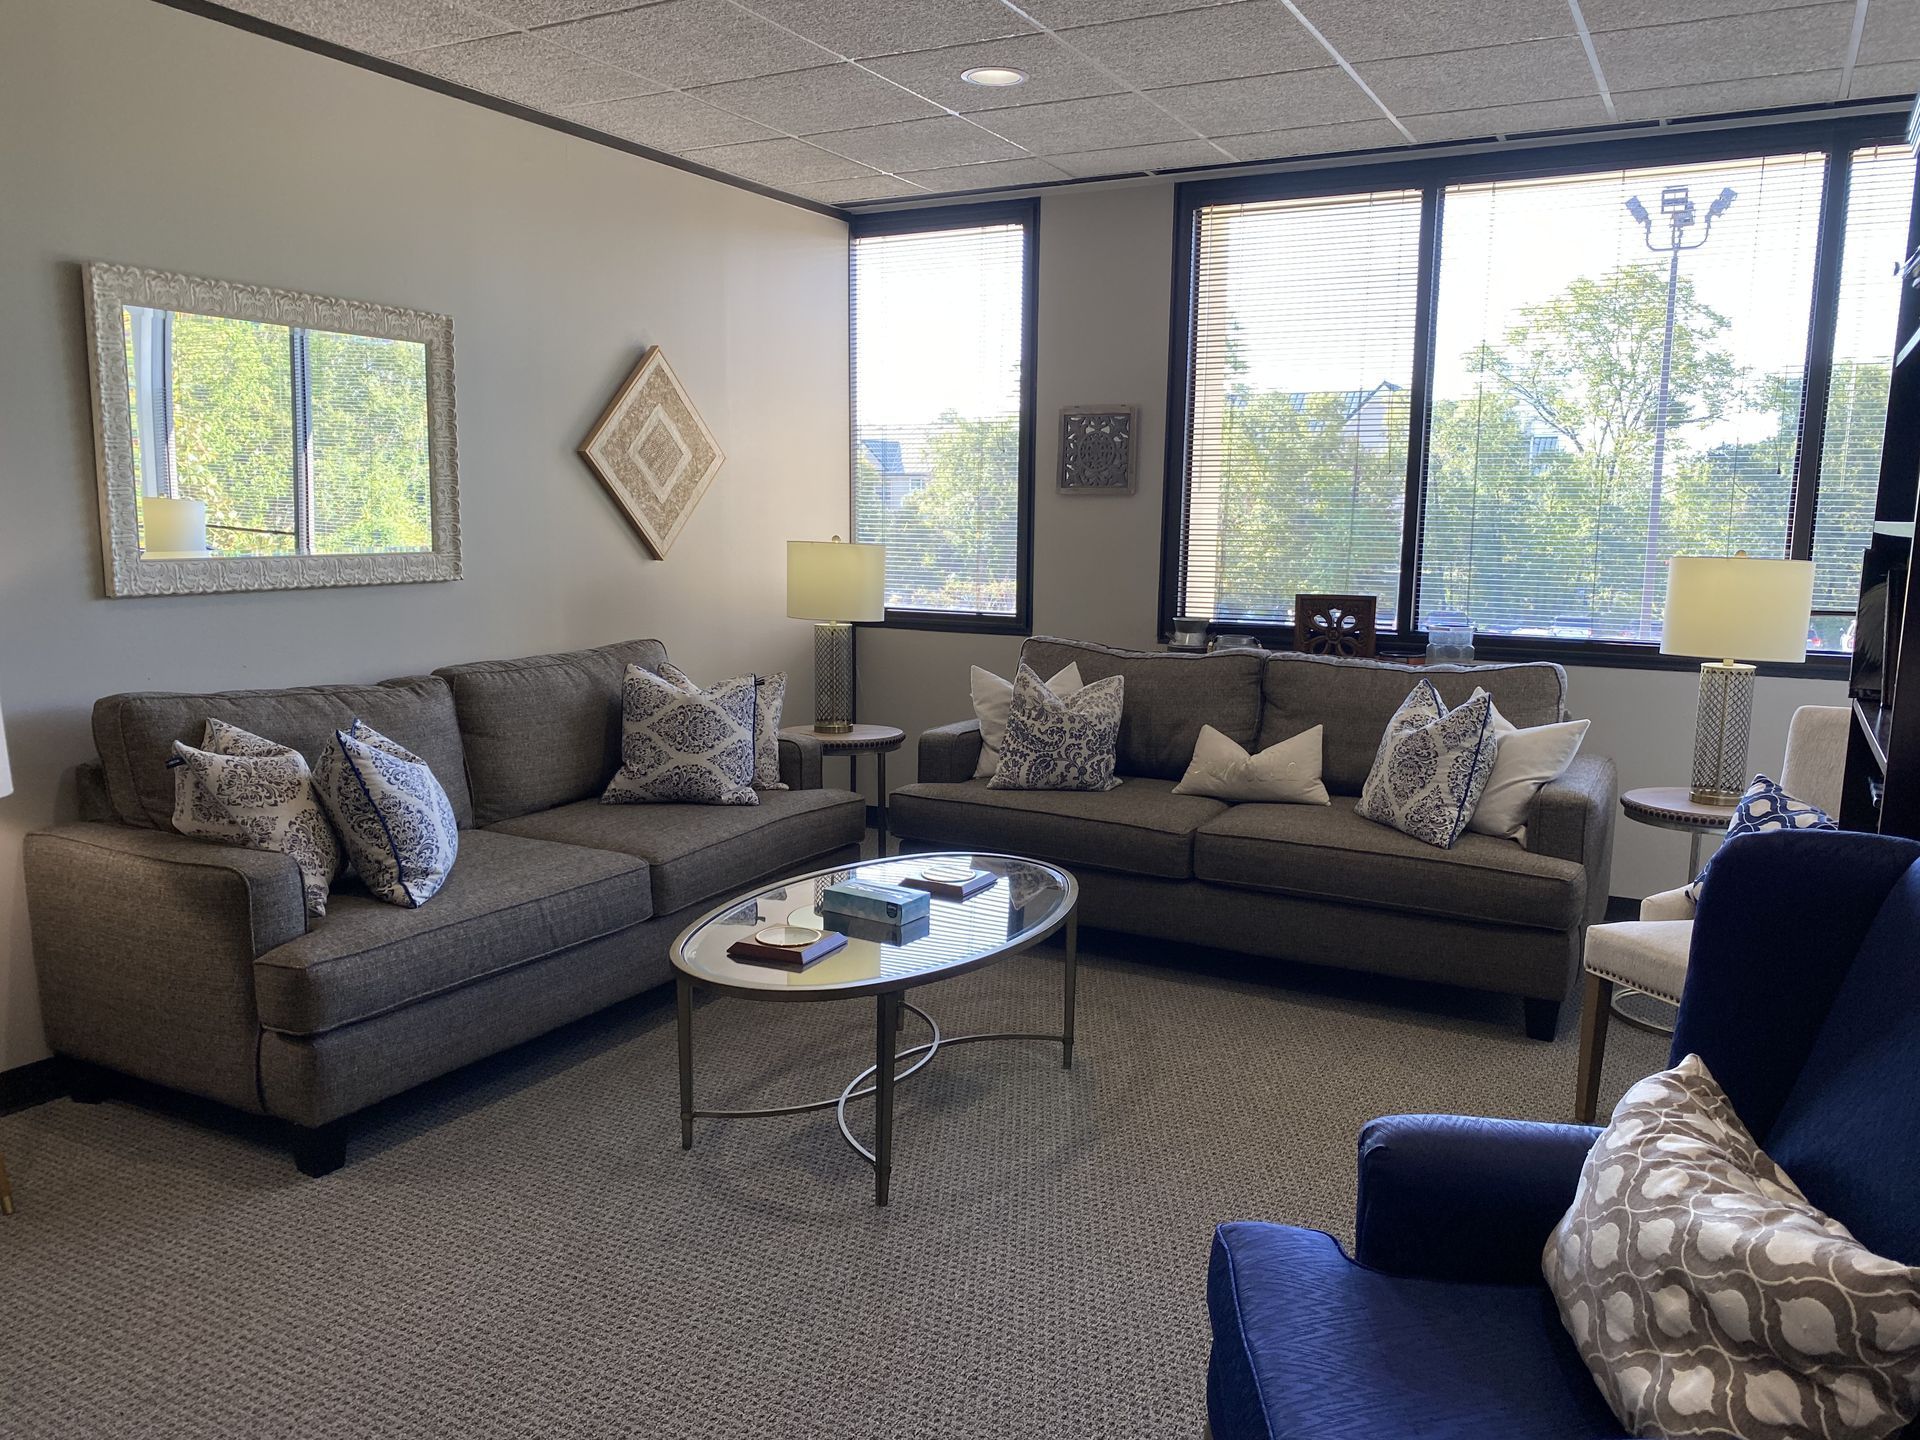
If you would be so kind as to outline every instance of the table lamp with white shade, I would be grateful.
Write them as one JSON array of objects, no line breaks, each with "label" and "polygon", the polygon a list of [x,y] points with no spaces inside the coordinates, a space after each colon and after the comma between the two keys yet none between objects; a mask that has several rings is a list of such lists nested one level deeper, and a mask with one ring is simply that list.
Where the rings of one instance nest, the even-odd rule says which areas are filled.
[{"label": "table lamp with white shade", "polygon": [[815,729],[833,735],[851,731],[853,704],[853,623],[885,619],[885,547],[879,544],[842,542],[837,536],[830,541],[789,541],[787,548],[787,616],[815,621]]},{"label": "table lamp with white shade", "polygon": [[1805,661],[1815,567],[1812,561],[1752,558],[1743,553],[1730,557],[1679,556],[1671,558],[1661,653],[1714,658],[1701,665],[1700,692],[1691,782],[1692,799],[1699,804],[1730,806],[1738,802],[1750,779],[1747,768],[1756,662],[1797,663]]}]

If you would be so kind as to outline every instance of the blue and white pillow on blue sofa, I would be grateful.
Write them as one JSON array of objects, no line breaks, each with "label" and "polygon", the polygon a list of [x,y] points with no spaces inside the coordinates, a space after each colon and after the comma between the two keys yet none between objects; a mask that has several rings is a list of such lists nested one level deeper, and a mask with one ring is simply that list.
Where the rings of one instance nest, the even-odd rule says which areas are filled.
[{"label": "blue and white pillow on blue sofa", "polygon": [[[1777,782],[1762,774],[1756,775],[1740,799],[1726,833],[1726,838],[1779,830],[1838,830],[1837,822],[1819,807],[1792,797]],[[1696,904],[1715,857],[1711,855],[1687,890],[1688,899]]]}]

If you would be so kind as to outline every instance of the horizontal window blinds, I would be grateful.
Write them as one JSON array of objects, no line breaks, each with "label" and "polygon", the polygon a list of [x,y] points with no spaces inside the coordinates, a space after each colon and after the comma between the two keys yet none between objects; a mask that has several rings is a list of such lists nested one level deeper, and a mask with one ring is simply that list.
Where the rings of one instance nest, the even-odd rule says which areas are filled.
[{"label": "horizontal window blinds", "polygon": [[1375,593],[1382,627],[1393,624],[1400,571],[1421,205],[1418,191],[1388,191],[1320,199],[1207,206],[1195,214],[1188,484],[1181,552],[1180,615],[1211,620],[1290,621],[1295,593]]},{"label": "horizontal window blinds", "polygon": [[[1896,270],[1906,252],[1916,173],[1915,149],[1906,145],[1855,150],[1852,161],[1826,425],[1823,439],[1813,549],[1816,564],[1815,631],[1826,649],[1842,645],[1857,600],[1861,551],[1867,542],[1873,519],[1887,411],[1900,288]],[[1846,612],[1820,616],[1822,610]]]},{"label": "horizontal window blinds", "polygon": [[1443,195],[1431,392],[1432,408],[1418,579],[1418,623],[1461,611],[1484,633],[1650,642],[1660,635],[1668,558],[1680,554],[1787,554],[1825,156],[1814,153],[1447,187]]},{"label": "horizontal window blinds", "polygon": [[1026,226],[1009,223],[854,238],[851,248],[854,533],[857,540],[887,545],[886,602],[891,610],[1011,617],[1017,613]]}]

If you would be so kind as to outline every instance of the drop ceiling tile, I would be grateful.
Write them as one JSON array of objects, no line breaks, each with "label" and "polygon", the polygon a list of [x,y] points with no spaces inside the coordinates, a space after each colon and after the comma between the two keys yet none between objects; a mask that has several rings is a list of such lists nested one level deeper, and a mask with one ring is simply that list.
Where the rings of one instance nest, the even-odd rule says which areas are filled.
[{"label": "drop ceiling tile", "polygon": [[1754,15],[1773,10],[1796,8],[1807,5],[1811,0],[1578,0],[1591,32],[1632,28],[1713,18]]},{"label": "drop ceiling tile", "polygon": [[998,110],[977,118],[992,129],[1036,155],[1061,154],[1193,139],[1192,129],[1138,95],[1125,94]]},{"label": "drop ceiling tile", "polygon": [[1382,118],[1378,107],[1342,68],[1328,67],[1150,91],[1150,98],[1208,135],[1257,133]]},{"label": "drop ceiling tile", "polygon": [[1724,81],[1685,86],[1634,91],[1615,91],[1613,95],[1618,116],[1623,121],[1676,118],[1829,102],[1839,98],[1841,75],[1837,69],[1749,80]]},{"label": "drop ceiling tile", "polygon": [[911,182],[877,172],[871,172],[865,176],[848,180],[802,183],[790,187],[793,193],[828,204],[847,204],[899,198],[927,198],[931,192]]},{"label": "drop ceiling tile", "polygon": [[1844,64],[1855,6],[1850,3],[1833,3],[1735,18],[1712,19],[1598,33],[1593,38],[1601,68],[1613,90],[1644,90],[1837,68]]},{"label": "drop ceiling tile", "polygon": [[1869,0],[1857,64],[1878,64],[1920,58],[1920,0]]},{"label": "drop ceiling tile", "polygon": [[1296,156],[1315,155],[1403,146],[1407,143],[1400,131],[1385,118],[1327,125],[1301,127],[1258,134],[1218,137],[1216,142],[1244,162]]},{"label": "drop ceiling tile", "polygon": [[599,64],[529,34],[517,33],[416,52],[402,57],[408,66],[467,87],[542,110],[556,111],[569,106],[654,93],[666,87],[632,73]]},{"label": "drop ceiling tile", "polygon": [[596,59],[648,74],[669,77],[676,86],[694,86],[819,66],[840,57],[721,0],[670,0],[640,9],[576,21],[542,30],[541,36]]},{"label": "drop ceiling tile", "polygon": [[513,27],[438,0],[336,0],[320,6],[309,0],[234,0],[233,8],[260,19],[364,53],[382,56],[500,34]]},{"label": "drop ceiling tile", "polygon": [[693,93],[714,104],[794,135],[881,125],[910,119],[940,116],[939,107],[853,65],[844,63],[697,88]]},{"label": "drop ceiling tile", "polygon": [[860,59],[1036,32],[1036,27],[999,0],[738,0],[745,7],[843,55]]},{"label": "drop ceiling tile", "polygon": [[1446,113],[1398,116],[1417,140],[1423,143],[1482,138],[1608,124],[1609,118],[1603,104],[1597,95],[1566,100],[1550,100]]},{"label": "drop ceiling tile", "polygon": [[1169,13],[1184,10],[1209,8],[1235,0],[1021,0],[1021,8],[1042,25],[1054,30]]},{"label": "drop ceiling tile", "polygon": [[796,139],[785,138],[693,150],[685,154],[687,159],[755,182],[778,187],[856,178],[868,174],[872,168],[834,155]]},{"label": "drop ceiling tile", "polygon": [[960,118],[945,116],[933,119],[837,132],[814,137],[815,143],[863,164],[890,171],[934,168],[985,160],[1020,157],[1021,151],[1017,146]]},{"label": "drop ceiling tile", "polygon": [[[868,67],[961,114],[1118,93],[1127,87],[1057,39],[1046,35],[1031,35],[879,58],[866,62]],[[1029,74],[1028,82],[1015,87],[991,87],[971,85],[959,78],[968,68],[993,65],[1011,67]]]},{"label": "drop ceiling tile", "polygon": [[1061,37],[1142,90],[1321,66],[1328,62],[1327,52],[1278,0],[1241,0],[1237,3],[1062,31]]},{"label": "drop ceiling tile", "polygon": [[667,92],[654,95],[570,108],[563,113],[564,118],[586,127],[674,154],[697,148],[777,138],[779,132],[746,120],[679,92]]},{"label": "drop ceiling tile", "polygon": [[1893,96],[1909,97],[1920,88],[1920,62],[1903,61],[1884,64],[1857,65],[1851,75],[1848,99],[1868,99]]},{"label": "drop ceiling tile", "polygon": [[1454,51],[1419,57],[1392,58],[1358,63],[1355,68],[1393,114],[1429,114],[1598,94],[1585,50],[1576,38],[1568,37]]},{"label": "drop ceiling tile", "polygon": [[490,15],[514,27],[526,29],[578,19],[593,15],[634,8],[633,0],[458,0],[467,8]]},{"label": "drop ceiling tile", "polygon": [[1298,0],[1302,13],[1349,62],[1489,46],[1576,34],[1567,0],[1421,0],[1413,5],[1404,0]]},{"label": "drop ceiling tile", "polygon": [[1191,140],[1161,144],[1107,149],[1048,157],[1049,161],[1077,179],[1229,164],[1230,157],[1204,140]]},{"label": "drop ceiling tile", "polygon": [[1049,162],[1036,159],[1018,159],[908,172],[908,178],[939,193],[954,193],[993,187],[1030,185],[1060,182],[1069,178],[1068,173]]}]

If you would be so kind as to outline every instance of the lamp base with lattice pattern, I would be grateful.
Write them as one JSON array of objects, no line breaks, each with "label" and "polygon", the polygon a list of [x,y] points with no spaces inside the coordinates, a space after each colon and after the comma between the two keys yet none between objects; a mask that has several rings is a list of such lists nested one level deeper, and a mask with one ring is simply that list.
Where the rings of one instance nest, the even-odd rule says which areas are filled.
[{"label": "lamp base with lattice pattern", "polygon": [[1737,803],[1746,787],[1755,669],[1754,665],[1725,661],[1701,665],[1700,692],[1691,782],[1691,799],[1698,804],[1731,806]]},{"label": "lamp base with lattice pattern", "polygon": [[846,622],[829,621],[816,623],[814,627],[815,645],[816,697],[813,728],[821,733],[842,734],[851,732],[853,715],[854,627]]}]

